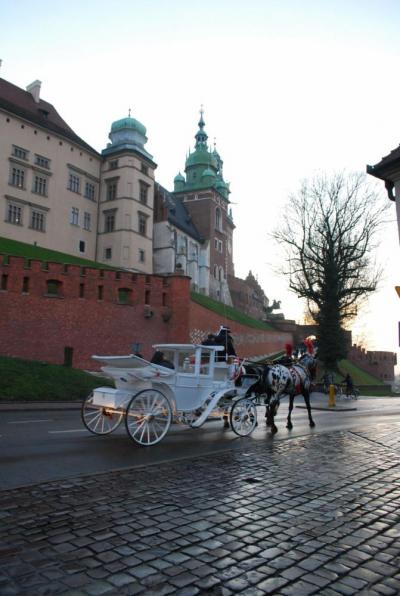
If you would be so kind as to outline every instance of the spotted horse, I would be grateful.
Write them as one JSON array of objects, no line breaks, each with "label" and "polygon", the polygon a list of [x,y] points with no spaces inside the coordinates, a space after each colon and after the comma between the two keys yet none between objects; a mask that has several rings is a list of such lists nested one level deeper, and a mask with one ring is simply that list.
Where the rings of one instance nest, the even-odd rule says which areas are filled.
[{"label": "spotted horse", "polygon": [[293,428],[291,417],[295,396],[302,395],[307,409],[310,427],[316,426],[312,417],[310,401],[310,389],[312,381],[315,377],[316,371],[316,358],[311,354],[307,352],[291,365],[275,364],[265,367],[263,374],[263,380],[266,390],[266,421],[273,434],[278,431],[274,419],[276,415],[280,404],[280,400],[284,395],[288,395],[289,399],[289,408],[286,427],[290,430]]}]

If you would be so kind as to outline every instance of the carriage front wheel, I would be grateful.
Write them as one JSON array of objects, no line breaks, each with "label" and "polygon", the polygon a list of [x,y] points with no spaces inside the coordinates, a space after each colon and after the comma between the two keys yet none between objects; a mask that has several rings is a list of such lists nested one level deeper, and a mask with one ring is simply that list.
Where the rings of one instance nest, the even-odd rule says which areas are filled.
[{"label": "carriage front wheel", "polygon": [[93,393],[91,393],[84,401],[81,408],[81,416],[83,423],[88,430],[94,434],[99,435],[110,434],[118,427],[122,420],[124,414],[122,410],[117,410],[93,403],[94,399]]},{"label": "carriage front wheel", "polygon": [[230,411],[230,423],[231,427],[236,434],[240,436],[246,436],[252,433],[257,424],[257,410],[256,406],[252,400],[248,398],[241,398],[235,402]]},{"label": "carriage front wheel", "polygon": [[136,394],[131,400],[126,410],[126,414],[125,423],[128,434],[132,440],[142,446],[150,446],[155,444],[162,440],[171,425],[172,417],[172,411],[170,403],[167,397],[159,391],[154,389],[144,389]]}]

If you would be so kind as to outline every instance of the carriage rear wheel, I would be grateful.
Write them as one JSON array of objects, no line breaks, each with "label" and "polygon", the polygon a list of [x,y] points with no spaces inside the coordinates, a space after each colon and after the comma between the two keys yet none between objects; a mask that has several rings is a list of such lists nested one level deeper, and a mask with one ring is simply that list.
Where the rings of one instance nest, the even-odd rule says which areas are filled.
[{"label": "carriage rear wheel", "polygon": [[94,396],[92,392],[84,401],[81,408],[81,416],[84,426],[92,433],[98,435],[110,434],[119,426],[123,418],[124,412],[119,410],[114,410],[101,405],[97,405],[93,403]]},{"label": "carriage rear wheel", "polygon": [[236,434],[240,436],[247,436],[253,431],[257,424],[257,410],[256,406],[252,400],[248,398],[241,398],[235,402],[230,411],[230,423],[231,427]]},{"label": "carriage rear wheel", "polygon": [[146,389],[137,393],[130,401],[126,411],[125,423],[128,434],[132,440],[142,446],[149,446],[154,445],[163,439],[167,432],[171,424],[172,418],[172,411],[170,403],[167,397],[159,391],[154,389]]}]

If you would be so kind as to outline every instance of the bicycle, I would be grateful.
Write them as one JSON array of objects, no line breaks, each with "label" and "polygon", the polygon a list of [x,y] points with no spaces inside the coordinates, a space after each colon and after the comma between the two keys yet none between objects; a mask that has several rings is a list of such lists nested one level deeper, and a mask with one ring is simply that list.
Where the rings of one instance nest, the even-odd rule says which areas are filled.
[{"label": "bicycle", "polygon": [[359,391],[357,388],[353,387],[351,391],[347,392],[347,389],[345,385],[340,385],[340,384],[335,386],[335,392],[336,396],[338,399],[347,400],[357,400],[359,396]]}]

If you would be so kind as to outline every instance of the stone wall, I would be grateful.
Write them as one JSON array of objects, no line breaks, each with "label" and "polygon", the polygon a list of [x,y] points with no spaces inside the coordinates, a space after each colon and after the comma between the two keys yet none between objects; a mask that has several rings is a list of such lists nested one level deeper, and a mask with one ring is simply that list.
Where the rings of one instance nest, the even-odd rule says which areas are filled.
[{"label": "stone wall", "polygon": [[255,329],[229,321],[221,320],[220,316],[191,301],[189,288],[190,278],[182,275],[162,276],[140,274],[123,271],[102,270],[33,260],[29,262],[21,257],[0,257],[0,355],[44,361],[61,365],[72,348],[72,367],[90,370],[99,370],[99,364],[92,360],[91,355],[119,355],[131,353],[135,343],[140,344],[140,351],[145,358],[150,358],[155,343],[184,343],[201,341],[208,333],[218,331],[220,324],[230,324],[239,356],[253,356],[269,354],[283,349],[286,342],[291,340],[291,334],[273,331]]},{"label": "stone wall", "polygon": [[210,333],[216,333],[221,325],[225,325],[230,328],[237,354],[241,357],[252,357],[272,354],[285,349],[285,343],[293,343],[293,338],[291,333],[272,330],[263,330],[247,326],[222,317],[217,314],[194,302],[191,302],[190,309],[190,341],[195,342],[200,342]]}]

